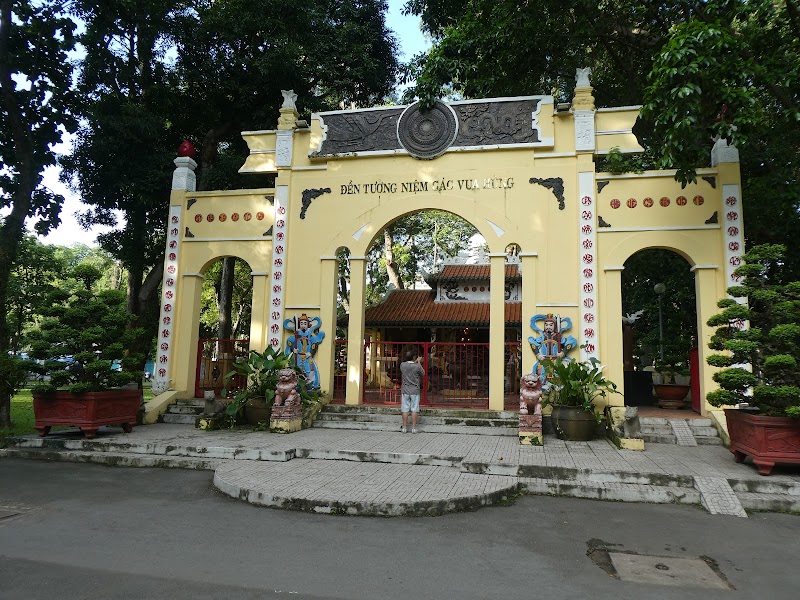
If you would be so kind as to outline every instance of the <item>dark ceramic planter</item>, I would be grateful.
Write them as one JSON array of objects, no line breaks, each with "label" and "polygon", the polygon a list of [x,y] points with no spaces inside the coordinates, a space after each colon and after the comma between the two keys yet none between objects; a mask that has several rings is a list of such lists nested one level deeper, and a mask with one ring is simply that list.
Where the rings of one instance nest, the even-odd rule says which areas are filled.
[{"label": "dark ceramic planter", "polygon": [[245,404],[245,415],[247,422],[250,426],[256,427],[263,422],[269,423],[271,416],[271,404],[267,404],[265,397],[257,397],[248,399]]},{"label": "dark ceramic planter", "polygon": [[554,405],[551,414],[551,420],[554,431],[559,439],[570,441],[587,441],[595,438],[597,427],[597,422],[593,413],[585,410],[581,407],[577,407]]},{"label": "dark ceramic planter", "polygon": [[760,474],[765,476],[770,474],[776,463],[800,464],[800,420],[784,417],[773,417],[754,414],[747,410],[735,409],[725,409],[725,413],[730,439],[730,450],[733,454],[737,463],[743,462],[747,456],[751,456]]},{"label": "dark ceramic planter", "polygon": [[33,399],[35,422],[34,426],[40,436],[45,437],[53,426],[78,426],[88,439],[94,438],[100,426],[107,425],[120,425],[126,433],[130,432],[137,421],[137,413],[142,400],[142,391],[137,389],[116,389],[99,392],[88,392],[78,395],[67,391],[59,391],[43,394],[33,393]]}]

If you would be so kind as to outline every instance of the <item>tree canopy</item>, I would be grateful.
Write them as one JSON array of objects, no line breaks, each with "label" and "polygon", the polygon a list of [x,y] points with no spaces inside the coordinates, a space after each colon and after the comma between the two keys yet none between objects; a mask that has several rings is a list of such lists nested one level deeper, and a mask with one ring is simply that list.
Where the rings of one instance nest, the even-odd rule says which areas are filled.
[{"label": "tree canopy", "polygon": [[[405,69],[405,78],[417,80],[406,92],[407,101],[418,96],[424,103],[448,92],[470,98],[548,93],[565,102],[572,93],[576,68],[590,67],[597,106],[644,105],[635,130],[653,166],[677,169],[677,178],[685,183],[693,179],[696,168],[708,165],[712,140],[721,136],[740,149],[747,244],[774,243],[800,236],[800,165],[796,159],[800,149],[800,4],[795,0],[694,0],[644,3],[625,0],[594,2],[588,0],[523,2],[504,0],[409,0],[405,10],[420,16],[434,43],[428,54],[415,57]],[[785,268],[800,275],[800,258],[788,256]]]},{"label": "tree canopy", "polygon": [[[41,185],[44,168],[55,163],[54,145],[60,142],[64,133],[73,131],[76,125],[74,95],[71,87],[72,65],[67,55],[74,46],[75,24],[64,11],[62,2],[28,2],[24,0],[0,0],[0,208],[11,209],[0,222],[0,352],[5,358],[13,333],[7,324],[9,279],[24,235],[26,220],[33,216],[41,218],[36,225],[37,232],[44,233],[59,223],[59,212],[64,198]],[[0,390],[0,428],[10,426],[10,390],[3,386]]]}]

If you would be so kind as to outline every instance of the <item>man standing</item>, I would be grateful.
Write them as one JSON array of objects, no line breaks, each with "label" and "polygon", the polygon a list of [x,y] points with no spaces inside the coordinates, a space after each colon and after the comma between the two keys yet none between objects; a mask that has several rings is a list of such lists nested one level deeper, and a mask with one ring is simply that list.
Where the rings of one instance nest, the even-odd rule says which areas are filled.
[{"label": "man standing", "polygon": [[425,372],[420,363],[421,359],[416,350],[409,350],[405,355],[405,359],[400,368],[402,380],[401,397],[401,403],[402,421],[401,432],[406,434],[407,428],[407,420],[409,410],[412,414],[412,425],[411,433],[416,433],[416,425],[418,416],[422,382]]}]

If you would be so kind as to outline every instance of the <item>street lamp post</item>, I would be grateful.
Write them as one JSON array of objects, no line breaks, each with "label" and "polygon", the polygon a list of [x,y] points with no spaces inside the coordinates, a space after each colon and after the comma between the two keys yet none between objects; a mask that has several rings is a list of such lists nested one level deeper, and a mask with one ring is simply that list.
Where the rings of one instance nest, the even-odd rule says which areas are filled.
[{"label": "street lamp post", "polygon": [[658,305],[659,327],[659,353],[660,359],[663,363],[664,356],[663,345],[663,328],[662,305],[662,297],[666,290],[666,286],[662,283],[657,283],[654,287],[654,291],[658,296]]}]

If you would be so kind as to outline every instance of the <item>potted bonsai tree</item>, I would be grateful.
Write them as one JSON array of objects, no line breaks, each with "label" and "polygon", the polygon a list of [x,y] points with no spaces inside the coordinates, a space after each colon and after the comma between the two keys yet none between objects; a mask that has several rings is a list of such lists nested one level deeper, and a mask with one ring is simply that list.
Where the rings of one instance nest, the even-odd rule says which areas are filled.
[{"label": "potted bonsai tree", "polygon": [[123,387],[140,377],[138,358],[125,354],[126,343],[138,333],[128,325],[136,318],[127,312],[125,293],[118,290],[95,291],[94,287],[101,274],[99,270],[89,264],[81,264],[72,269],[70,281],[50,293],[49,306],[39,326],[27,335],[31,357],[43,361],[38,370],[50,378],[33,386],[35,427],[41,437],[47,435],[52,426],[78,425],[87,438],[93,438],[101,425],[121,425],[127,433],[135,423],[142,396],[140,388]]},{"label": "potted bonsai tree", "polygon": [[[709,319],[708,325],[718,327],[708,347],[719,352],[708,357],[707,364],[723,368],[712,377],[721,386],[707,395],[708,402],[716,407],[724,406],[730,439],[730,449],[739,463],[749,455],[762,475],[768,475],[776,463],[800,463],[800,369],[797,362],[800,357],[800,281],[783,281],[781,268],[785,247],[781,245],[759,245],[744,254],[745,264],[737,268],[735,274],[742,278],[740,284],[728,289],[731,298],[718,301],[721,312]],[[739,303],[734,298],[747,299],[747,304]]]},{"label": "potted bonsai tree", "polygon": [[552,406],[551,419],[557,438],[570,441],[586,441],[592,439],[602,418],[595,410],[594,400],[610,393],[618,393],[616,384],[606,379],[602,373],[602,368],[596,358],[592,357],[588,362],[582,362],[571,360],[555,360],[548,359],[541,361],[549,384],[543,404]]},{"label": "potted bonsai tree", "polygon": [[658,400],[658,406],[667,409],[680,409],[685,407],[684,401],[690,389],[688,361],[677,356],[667,356],[663,359],[657,359],[653,376],[653,391]]}]

